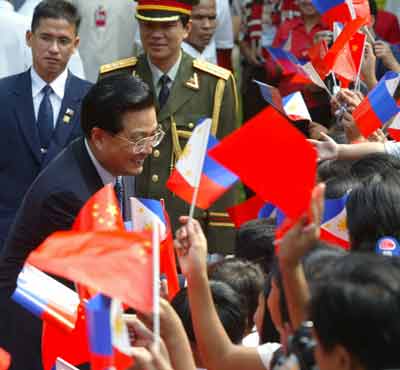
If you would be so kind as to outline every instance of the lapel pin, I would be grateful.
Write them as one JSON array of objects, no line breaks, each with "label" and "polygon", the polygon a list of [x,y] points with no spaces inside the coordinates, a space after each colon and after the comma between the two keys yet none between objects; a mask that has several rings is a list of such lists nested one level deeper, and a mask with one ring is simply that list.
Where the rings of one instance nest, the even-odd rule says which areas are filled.
[{"label": "lapel pin", "polygon": [[199,83],[198,76],[196,72],[195,71],[193,75],[185,84],[186,86],[195,90],[199,90]]},{"label": "lapel pin", "polygon": [[67,108],[63,117],[63,121],[65,124],[69,124],[74,114],[74,110],[70,108]]}]

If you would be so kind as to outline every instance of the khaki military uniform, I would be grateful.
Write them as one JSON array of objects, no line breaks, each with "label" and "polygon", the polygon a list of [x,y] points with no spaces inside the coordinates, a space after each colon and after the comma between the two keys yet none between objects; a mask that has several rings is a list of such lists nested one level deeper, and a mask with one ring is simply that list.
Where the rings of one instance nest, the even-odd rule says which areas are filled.
[{"label": "khaki military uniform", "polygon": [[[179,216],[188,214],[190,206],[168,190],[165,185],[183,148],[193,129],[200,118],[212,117],[212,133],[220,139],[234,130],[237,126],[237,97],[234,79],[230,71],[207,62],[195,59],[183,52],[178,72],[169,94],[169,99],[160,111],[156,98],[157,120],[167,134],[161,144],[153,150],[152,156],[145,161],[143,173],[136,177],[136,185],[135,192],[136,196],[157,199],[164,198],[173,228],[177,229]],[[207,210],[196,210],[195,217],[202,222],[209,244],[210,253],[215,252],[226,254],[233,252],[234,232],[233,226],[226,214],[226,208],[235,204],[237,189],[232,189]],[[116,73],[126,72],[131,73],[143,79],[152,88],[155,98],[156,94],[151,71],[146,56],[142,55],[137,58],[130,58],[102,66],[100,70],[100,77]]]}]

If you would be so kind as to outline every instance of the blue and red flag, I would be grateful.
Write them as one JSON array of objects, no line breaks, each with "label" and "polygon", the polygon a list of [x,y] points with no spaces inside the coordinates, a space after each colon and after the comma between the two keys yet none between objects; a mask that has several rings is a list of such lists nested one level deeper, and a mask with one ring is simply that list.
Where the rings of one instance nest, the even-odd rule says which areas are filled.
[{"label": "blue and red flag", "polygon": [[[203,154],[201,152],[201,144],[202,140],[208,140],[206,151],[207,151],[202,170],[200,174],[200,180],[196,207],[203,209],[207,209],[237,181],[238,177],[208,156],[208,152],[218,144],[218,140],[206,131],[204,125],[209,120],[205,120],[197,125],[186,145],[183,152],[178,161],[166,184],[167,188],[189,204],[191,204],[194,191],[197,185],[196,180],[199,175],[196,171],[196,165]],[[208,139],[203,137],[204,133],[208,136]]]},{"label": "blue and red flag", "polygon": [[17,279],[17,286],[11,298],[39,318],[45,321],[51,322],[66,330],[72,330],[75,326],[78,307],[80,302],[78,294],[71,289],[29,264],[25,264]]},{"label": "blue and red flag", "polygon": [[111,332],[111,322],[110,317],[111,299],[101,294],[97,294],[86,303],[86,317],[91,368],[93,370],[105,370],[111,368],[113,365],[113,352]]},{"label": "blue and red flag", "polygon": [[354,119],[361,133],[364,137],[368,137],[375,131],[380,128],[393,117],[400,112],[400,103],[394,99],[394,94],[399,84],[400,78],[400,74],[389,70],[381,79],[374,89],[370,91],[368,95],[363,100],[352,113]]},{"label": "blue and red flag", "polygon": [[344,197],[333,199],[325,199],[324,204],[324,213],[323,218],[321,223],[320,234],[320,239],[330,243],[336,244],[348,250],[350,246],[349,235],[347,227],[347,222],[346,210],[345,206],[348,198],[348,193],[343,196]]},{"label": "blue and red flag", "polygon": [[352,3],[350,6],[351,0],[311,0],[317,11],[321,14],[323,20],[327,25],[331,26],[335,22],[346,23],[350,21],[354,18],[354,14],[352,14]]},{"label": "blue and red flag", "polygon": [[273,59],[282,69],[283,75],[291,75],[296,74],[304,76],[305,80],[307,78],[300,66],[303,64],[289,51],[282,48],[267,47],[266,49],[269,53]]},{"label": "blue and red flag", "polygon": [[138,198],[131,197],[132,230],[139,231],[151,230],[153,223],[159,227],[160,243],[160,273],[164,273],[167,277],[168,289],[168,295],[171,300],[179,290],[179,284],[176,263],[176,259],[173,244],[172,230],[171,229],[168,215],[162,202],[154,199]]},{"label": "blue and red flag", "polygon": [[281,94],[277,88],[257,80],[253,80],[258,86],[260,90],[260,92],[264,100],[271,105],[276,109],[282,113],[284,113],[283,105],[282,100]]}]

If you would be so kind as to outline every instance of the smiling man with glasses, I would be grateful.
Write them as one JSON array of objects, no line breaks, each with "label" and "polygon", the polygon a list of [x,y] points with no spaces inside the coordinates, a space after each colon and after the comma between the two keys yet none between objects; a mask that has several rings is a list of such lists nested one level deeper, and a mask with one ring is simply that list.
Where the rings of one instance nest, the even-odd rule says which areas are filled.
[{"label": "smiling man with glasses", "polygon": [[84,136],[71,143],[39,176],[25,196],[4,246],[3,253],[0,257],[0,307],[4,310],[1,317],[12,330],[7,332],[8,338],[17,347],[6,347],[11,353],[15,366],[11,369],[41,370],[40,342],[41,334],[41,322],[9,299],[16,285],[16,279],[29,253],[42,243],[46,237],[58,230],[70,230],[77,214],[88,199],[105,185],[111,183],[115,185],[119,176],[136,176],[142,172],[145,159],[152,153],[154,147],[160,143],[164,135],[157,123],[152,93],[147,85],[138,78],[127,75],[104,78],[91,88],[83,101],[81,111],[81,124]]}]

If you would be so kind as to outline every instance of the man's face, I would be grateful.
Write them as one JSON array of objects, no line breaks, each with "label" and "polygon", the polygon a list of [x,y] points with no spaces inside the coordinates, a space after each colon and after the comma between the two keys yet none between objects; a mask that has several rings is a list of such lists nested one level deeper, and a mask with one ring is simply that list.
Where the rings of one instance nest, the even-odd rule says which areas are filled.
[{"label": "man's face", "polygon": [[192,28],[186,41],[194,47],[201,52],[203,51],[210,41],[215,31],[217,25],[216,14],[216,7],[215,0],[201,0],[198,6],[193,7],[192,14]]},{"label": "man's face", "polygon": [[32,50],[33,65],[39,76],[47,82],[51,82],[56,78],[64,71],[69,60],[75,49],[79,43],[79,38],[76,34],[76,30],[75,26],[64,19],[42,18],[37,28],[34,32],[28,31],[26,35],[27,44]]},{"label": "man's face", "polygon": [[162,65],[172,65],[177,61],[180,54],[180,49],[183,39],[187,37],[191,27],[190,21],[185,27],[179,19],[178,21],[164,22],[157,22],[139,21],[141,39],[143,47],[153,64],[157,66]]},{"label": "man's face", "polygon": [[122,117],[122,123],[123,129],[115,135],[99,128],[92,129],[91,144],[95,146],[99,161],[105,169],[115,176],[124,175],[129,176],[134,176],[138,175],[142,172],[144,160],[152,153],[152,147],[151,143],[145,144],[139,154],[135,152],[135,144],[138,140],[155,135],[157,127],[156,110],[152,107],[139,111],[133,111],[124,113]]}]

